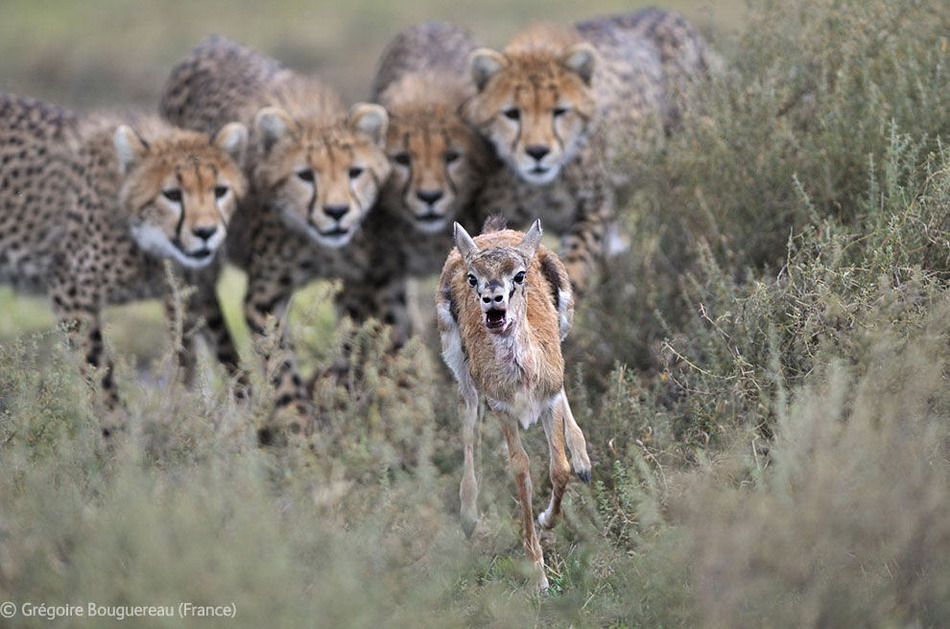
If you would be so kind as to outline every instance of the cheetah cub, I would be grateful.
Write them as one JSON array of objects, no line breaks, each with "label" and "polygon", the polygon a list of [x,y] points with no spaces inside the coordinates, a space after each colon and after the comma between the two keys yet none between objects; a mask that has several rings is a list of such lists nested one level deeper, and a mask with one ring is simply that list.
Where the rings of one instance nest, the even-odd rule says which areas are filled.
[{"label": "cheetah cub", "polygon": [[267,358],[276,391],[276,426],[263,429],[262,440],[268,441],[274,427],[298,435],[304,431],[305,397],[286,320],[287,309],[294,290],[315,278],[342,278],[345,284],[365,276],[369,263],[361,223],[374,204],[391,168],[383,148],[389,118],[381,105],[358,103],[347,112],[335,91],[314,77],[300,75],[259,53],[217,36],[200,43],[173,70],[161,97],[161,112],[167,119],[186,128],[207,131],[232,118],[243,121],[250,126],[250,146],[246,168],[251,190],[236,212],[227,245],[228,259],[248,273],[245,315],[253,336],[260,342],[267,332],[268,317],[276,317],[279,352]]},{"label": "cheetah cub", "polygon": [[505,167],[490,177],[477,203],[487,212],[502,212],[513,225],[526,225],[538,217],[562,237],[562,256],[575,289],[585,289],[598,262],[608,253],[613,236],[616,206],[623,203],[632,181],[630,168],[619,160],[625,153],[642,153],[661,142],[678,94],[685,85],[706,75],[714,58],[702,36],[678,14],[650,8],[639,13],[596,19],[569,28],[537,23],[516,35],[502,53],[482,47],[471,54],[470,73],[477,93],[464,105],[464,116],[492,144]]},{"label": "cheetah cub", "polygon": [[398,346],[420,325],[411,321],[407,296],[410,279],[437,274],[452,243],[451,222],[458,221],[472,229],[478,225],[472,201],[494,160],[490,148],[457,112],[460,106],[473,93],[466,72],[469,54],[478,46],[470,32],[445,22],[427,22],[409,27],[397,35],[382,55],[373,84],[373,100],[386,108],[390,121],[386,138],[386,151],[392,165],[392,174],[383,188],[377,206],[364,222],[372,264],[365,279],[345,285],[340,301],[345,313],[358,321],[372,316],[393,326],[392,337]]},{"label": "cheetah cub", "polygon": [[[225,124],[213,136],[176,129],[154,117],[78,116],[66,110],[38,100],[0,94],[0,279],[21,290],[49,294],[60,322],[66,327],[72,344],[82,351],[86,365],[99,373],[106,406],[113,409],[118,401],[111,360],[104,358],[100,316],[103,306],[168,295],[164,261],[170,261],[177,275],[196,289],[187,311],[186,330],[202,322],[225,365],[236,365],[236,354],[213,295],[220,255],[216,256],[228,231],[228,222],[247,185],[240,166],[247,139],[246,127],[238,123]],[[186,338],[185,361],[187,379],[194,361]],[[106,437],[114,427],[104,426]]]},{"label": "cheetah cub", "polygon": [[521,522],[525,552],[535,568],[534,586],[541,591],[548,587],[541,548],[533,522],[530,465],[520,440],[519,425],[526,429],[540,418],[547,437],[552,495],[548,508],[537,517],[542,528],[553,528],[561,509],[561,501],[572,470],[565,453],[565,442],[571,453],[574,472],[586,483],[590,480],[590,466],[584,435],[575,421],[564,390],[564,364],[560,346],[572,324],[573,298],[566,270],[556,255],[541,244],[540,220],[535,222],[526,234],[502,228],[504,222],[494,218],[486,222],[485,233],[473,239],[463,227],[456,223],[454,229],[455,248],[450,252],[439,280],[436,302],[443,357],[459,385],[464,461],[460,492],[462,521],[465,532],[470,535],[477,520],[477,483],[474,470],[474,439],[480,395],[499,416],[508,448],[509,466],[516,484],[522,512]]}]

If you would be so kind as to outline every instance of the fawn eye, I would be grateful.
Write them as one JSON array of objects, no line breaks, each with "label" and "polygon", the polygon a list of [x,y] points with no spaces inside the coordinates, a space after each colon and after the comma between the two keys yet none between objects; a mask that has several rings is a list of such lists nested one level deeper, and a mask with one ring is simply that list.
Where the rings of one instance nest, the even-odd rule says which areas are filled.
[{"label": "fawn eye", "polygon": [[219,199],[223,198],[227,194],[229,190],[228,186],[219,185],[214,188],[214,193],[216,198]]},{"label": "fawn eye", "polygon": [[393,160],[398,164],[404,166],[408,166],[412,160],[408,152],[400,152],[393,156]]},{"label": "fawn eye", "polygon": [[460,154],[457,151],[451,150],[445,152],[444,157],[445,162],[450,164],[456,161],[460,158]]},{"label": "fawn eye", "polygon": [[522,284],[524,282],[525,276],[525,272],[523,271],[518,273],[514,276],[513,281],[518,284]]},{"label": "fawn eye", "polygon": [[361,167],[351,167],[348,171],[348,175],[351,179],[355,179],[359,177],[363,173],[364,169]]},{"label": "fawn eye", "polygon": [[310,169],[301,169],[303,170],[297,171],[296,176],[303,181],[310,183],[314,182],[314,172]]},{"label": "fawn eye", "polygon": [[558,117],[562,116],[567,113],[568,109],[565,107],[555,107],[552,111],[554,117]]},{"label": "fawn eye", "polygon": [[512,107],[507,109],[502,112],[505,117],[511,120],[516,121],[520,119],[520,109]]},{"label": "fawn eye", "polygon": [[182,193],[180,189],[168,189],[162,191],[162,195],[168,200],[175,203],[180,203],[182,199]]},{"label": "fawn eye", "polygon": [[475,287],[477,284],[477,279],[474,275],[470,274],[467,277],[470,286]]}]

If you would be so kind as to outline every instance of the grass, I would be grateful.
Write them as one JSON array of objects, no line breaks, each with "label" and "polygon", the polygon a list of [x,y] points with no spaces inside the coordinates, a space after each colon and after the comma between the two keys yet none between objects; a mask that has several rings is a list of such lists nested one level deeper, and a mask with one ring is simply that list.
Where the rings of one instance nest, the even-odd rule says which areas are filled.
[{"label": "grass", "polygon": [[[371,323],[355,331],[357,364],[344,388],[322,382],[315,387],[322,421],[315,453],[259,450],[253,433],[268,400],[235,405],[210,361],[191,391],[172,379],[167,341],[142,341],[145,324],[164,334],[153,313],[112,312],[109,332],[132,429],[113,451],[103,451],[96,440],[98,416],[44,305],[0,294],[7,319],[0,348],[0,600],[113,605],[235,602],[238,626],[639,627],[944,626],[950,616],[950,306],[950,165],[947,69],[950,18],[940,0],[906,2],[810,0],[791,5],[763,1],[751,7],[736,32],[718,31],[732,70],[695,95],[698,103],[662,152],[634,164],[642,184],[624,215],[633,246],[608,269],[602,289],[583,302],[567,347],[571,403],[589,441],[595,473],[591,487],[570,484],[564,521],[544,543],[552,592],[539,598],[526,593],[514,498],[496,425],[489,417],[480,431],[481,522],[473,540],[464,540],[457,518],[460,457],[452,386],[428,339],[416,339],[394,357],[384,353],[386,331]],[[303,364],[317,371],[338,351],[344,335],[327,306],[328,286],[318,285],[296,299],[296,335]],[[539,494],[546,494],[543,433],[525,435]],[[230,275],[224,285],[229,323],[240,321],[240,276]],[[182,620],[138,619],[135,626],[182,626]],[[529,10],[498,5],[498,15],[514,21]],[[258,35],[288,16],[278,4]],[[44,619],[18,617],[13,626],[44,626]],[[75,618],[70,626],[100,626],[100,622]],[[182,3],[167,15],[198,10]],[[477,24],[501,18],[486,11]]]}]

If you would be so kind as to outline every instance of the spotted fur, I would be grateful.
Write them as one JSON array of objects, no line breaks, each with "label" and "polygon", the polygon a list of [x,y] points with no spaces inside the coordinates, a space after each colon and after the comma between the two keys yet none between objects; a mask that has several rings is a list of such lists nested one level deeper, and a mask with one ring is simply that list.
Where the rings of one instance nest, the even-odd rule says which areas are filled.
[{"label": "spotted fur", "polygon": [[457,220],[474,229],[479,219],[472,203],[476,191],[495,161],[489,147],[463,120],[457,110],[472,91],[466,77],[467,59],[477,43],[468,31],[443,22],[427,22],[408,28],[395,37],[382,55],[374,82],[374,99],[385,107],[390,117],[386,146],[393,170],[376,207],[365,222],[368,251],[372,261],[364,278],[346,285],[340,297],[342,311],[358,321],[373,316],[394,327],[393,336],[398,346],[413,331],[406,303],[407,282],[412,278],[437,274],[451,245],[451,221]]},{"label": "spotted fur", "polygon": [[[104,356],[100,317],[103,306],[168,295],[164,261],[195,291],[187,311],[191,327],[203,320],[222,361],[233,368],[237,357],[213,296],[220,249],[236,204],[247,190],[240,166],[248,134],[242,124],[227,124],[211,139],[204,134],[176,129],[153,117],[104,115],[81,118],[67,110],[36,100],[0,94],[0,279],[24,290],[50,294],[57,315],[89,367],[99,370],[106,405],[113,408],[118,400],[110,361]],[[193,364],[189,337],[183,358],[188,368]]]},{"label": "spotted fur", "polygon": [[[294,434],[301,432],[305,393],[298,374],[293,347],[286,324],[286,310],[293,290],[315,278],[342,278],[345,284],[365,276],[369,261],[362,225],[391,169],[384,150],[388,117],[383,107],[359,102],[346,112],[337,93],[314,77],[297,74],[255,51],[217,36],[200,43],[171,73],[161,99],[161,113],[176,124],[201,130],[217,125],[221,118],[235,118],[249,124],[251,141],[246,170],[252,190],[236,213],[227,247],[229,259],[249,274],[244,313],[254,337],[261,341],[268,328],[268,318],[276,318],[281,349],[268,359],[274,378],[278,416]],[[296,407],[297,413],[282,413]]]},{"label": "spotted fur", "polygon": [[631,170],[620,159],[624,154],[648,150],[662,141],[665,126],[671,126],[671,111],[678,110],[672,101],[686,83],[707,75],[713,57],[701,35],[678,14],[651,8],[641,12],[583,22],[572,28],[536,23],[515,36],[503,52],[479,48],[471,57],[470,72],[478,93],[465,104],[465,118],[489,140],[506,166],[490,176],[477,203],[486,212],[503,212],[514,226],[523,226],[540,216],[546,226],[562,236],[562,255],[575,288],[584,289],[598,261],[605,257],[618,203],[622,203],[632,182]]}]

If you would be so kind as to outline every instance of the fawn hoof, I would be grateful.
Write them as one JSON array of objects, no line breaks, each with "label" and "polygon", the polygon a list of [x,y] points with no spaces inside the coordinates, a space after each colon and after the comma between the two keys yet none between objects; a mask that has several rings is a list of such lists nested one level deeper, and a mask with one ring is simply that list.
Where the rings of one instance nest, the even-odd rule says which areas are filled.
[{"label": "fawn hoof", "polygon": [[471,538],[475,530],[478,520],[476,512],[466,512],[464,509],[461,514],[461,525],[464,533],[467,538]]},{"label": "fawn hoof", "polygon": [[584,469],[578,470],[576,472],[577,477],[584,483],[589,485],[591,481],[591,470],[588,468]]}]

